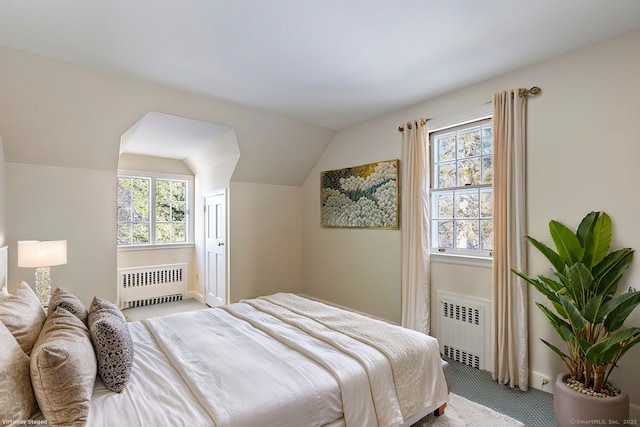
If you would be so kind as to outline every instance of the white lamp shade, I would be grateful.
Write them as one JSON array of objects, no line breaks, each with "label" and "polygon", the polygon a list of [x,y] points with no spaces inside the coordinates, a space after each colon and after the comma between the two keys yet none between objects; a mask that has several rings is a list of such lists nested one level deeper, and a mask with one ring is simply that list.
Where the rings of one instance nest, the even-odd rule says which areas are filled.
[{"label": "white lamp shade", "polygon": [[67,264],[67,240],[60,240],[58,241],[18,241],[18,267],[33,268],[42,267],[46,267]]}]

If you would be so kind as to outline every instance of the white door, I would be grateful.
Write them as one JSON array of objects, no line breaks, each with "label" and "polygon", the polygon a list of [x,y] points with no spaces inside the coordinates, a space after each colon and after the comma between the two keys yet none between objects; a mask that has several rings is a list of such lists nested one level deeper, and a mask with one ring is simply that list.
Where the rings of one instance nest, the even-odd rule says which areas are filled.
[{"label": "white door", "polygon": [[205,233],[206,238],[205,247],[205,281],[206,303],[210,306],[217,306],[226,304],[227,298],[226,292],[227,288],[226,283],[226,205],[226,198],[225,193],[216,195],[205,197]]}]

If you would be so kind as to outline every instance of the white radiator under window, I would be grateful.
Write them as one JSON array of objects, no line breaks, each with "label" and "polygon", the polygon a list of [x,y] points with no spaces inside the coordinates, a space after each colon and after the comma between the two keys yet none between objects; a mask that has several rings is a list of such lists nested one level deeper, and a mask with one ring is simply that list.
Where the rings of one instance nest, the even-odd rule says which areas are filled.
[{"label": "white radiator under window", "polygon": [[118,305],[122,309],[144,306],[148,305],[182,300],[185,296],[187,291],[188,277],[187,273],[188,264],[174,264],[138,267],[118,269]]},{"label": "white radiator under window", "polygon": [[490,365],[490,325],[491,301],[479,299],[438,291],[438,340],[442,354],[454,360],[479,369],[487,369]]}]

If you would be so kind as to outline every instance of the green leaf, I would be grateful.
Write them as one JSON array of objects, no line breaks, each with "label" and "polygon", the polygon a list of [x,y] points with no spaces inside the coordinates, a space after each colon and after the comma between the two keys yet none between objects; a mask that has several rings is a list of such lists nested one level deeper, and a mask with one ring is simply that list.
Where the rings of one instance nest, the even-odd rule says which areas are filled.
[{"label": "green leaf", "polygon": [[568,356],[563,352],[555,346],[547,341],[543,339],[539,339],[550,348],[559,356],[563,359],[568,359]]},{"label": "green leaf", "polygon": [[582,261],[584,254],[584,250],[578,237],[576,234],[558,221],[553,220],[549,222],[549,231],[556,247],[558,253],[563,260],[569,265]]},{"label": "green leaf", "polygon": [[[573,336],[571,329],[571,325],[567,322],[562,319],[545,306],[537,302],[535,303],[539,308],[545,315],[550,321],[552,325],[560,337],[565,341],[570,341]],[[570,332],[568,336],[566,332],[567,330]]]},{"label": "green leaf", "polygon": [[596,212],[592,211],[585,216],[582,220],[577,230],[576,234],[580,241],[582,246],[585,247],[585,242],[587,238],[587,234],[591,233],[595,222],[601,212]]},{"label": "green leaf", "polygon": [[583,308],[586,301],[585,295],[589,295],[592,282],[593,282],[593,278],[589,269],[582,262],[578,262],[567,268],[566,279],[567,294],[571,299],[573,303],[581,309]]},{"label": "green leaf", "polygon": [[608,313],[603,310],[603,295],[597,295],[588,300],[581,312],[582,316],[590,323],[594,324],[603,322],[604,318]]},{"label": "green leaf", "polygon": [[580,313],[577,307],[563,295],[559,295],[560,301],[568,316],[571,325],[576,335],[580,333],[583,330],[587,323],[587,321]]},{"label": "green leaf", "polygon": [[556,271],[563,272],[565,267],[565,260],[556,252],[552,249],[547,246],[543,243],[529,236],[524,237],[542,254],[548,259]]},{"label": "green leaf", "polygon": [[633,260],[634,250],[629,248],[623,248],[610,253],[592,270],[593,275],[597,288],[597,293],[603,295],[611,295],[615,294],[619,282],[623,275],[629,268]]},{"label": "green leaf", "polygon": [[[610,217],[605,212],[595,214],[595,221],[588,220],[587,222],[591,224],[584,236],[583,244],[585,251],[582,261],[590,270],[604,259],[608,252],[611,244],[612,234],[612,225]],[[592,211],[585,219],[594,213]]]},{"label": "green leaf", "polygon": [[606,303],[605,308],[613,307],[604,322],[605,330],[612,332],[621,328],[624,322],[631,313],[640,303],[640,291],[636,291],[630,288],[629,292],[624,293],[615,297]]},{"label": "green leaf", "polygon": [[640,328],[630,328],[615,334],[591,346],[585,353],[585,357],[591,362],[597,365],[602,365],[611,362],[618,353],[622,351],[626,352],[633,345],[637,344],[640,333]]}]

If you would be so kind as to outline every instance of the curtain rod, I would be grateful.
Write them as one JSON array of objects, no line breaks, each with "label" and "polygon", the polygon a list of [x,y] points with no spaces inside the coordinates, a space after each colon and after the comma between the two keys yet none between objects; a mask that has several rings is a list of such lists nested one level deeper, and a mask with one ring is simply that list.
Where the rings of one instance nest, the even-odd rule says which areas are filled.
[{"label": "curtain rod", "polygon": [[[530,89],[526,89],[520,88],[518,91],[518,97],[526,97],[529,95],[537,95],[542,92],[541,88],[533,85]],[[398,127],[398,132],[404,132],[405,126],[409,129],[413,129],[412,128],[412,122],[408,122],[405,124],[403,124]],[[430,119],[420,119],[420,124],[425,124]],[[492,102],[493,101],[488,101],[487,104]],[[417,121],[413,122],[417,124]]]},{"label": "curtain rod", "polygon": [[529,89],[519,89],[518,94],[519,97],[526,97],[531,94],[532,95],[537,95],[541,93],[541,88],[536,86],[534,86]]},{"label": "curtain rod", "polygon": [[[405,125],[408,129],[412,129],[412,123],[418,124],[418,120],[417,120],[413,122],[408,122],[399,126],[398,129],[399,132],[403,132],[405,129]],[[425,125],[427,123],[428,119],[419,119],[421,125]]]}]

